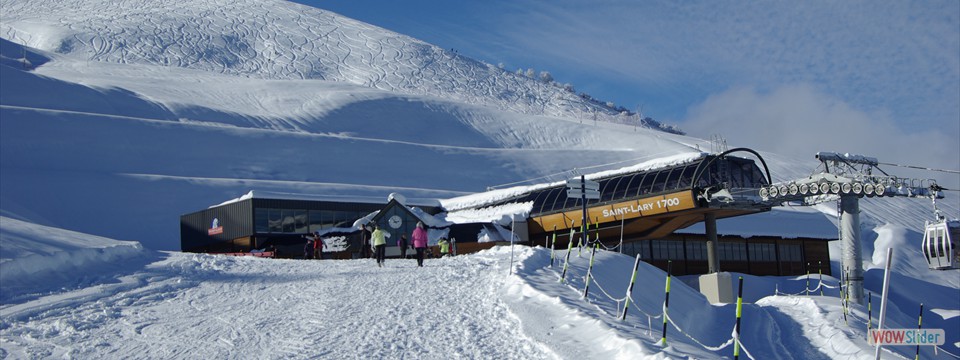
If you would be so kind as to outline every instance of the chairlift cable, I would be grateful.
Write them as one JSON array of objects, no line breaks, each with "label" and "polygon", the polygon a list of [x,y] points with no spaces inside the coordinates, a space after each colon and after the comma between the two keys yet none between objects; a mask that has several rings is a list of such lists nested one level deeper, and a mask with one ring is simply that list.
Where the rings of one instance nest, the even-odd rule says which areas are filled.
[{"label": "chairlift cable", "polygon": [[911,168],[915,169],[942,172],[960,174],[960,170],[939,169],[917,166],[906,165],[902,165],[890,163],[886,163],[878,162],[878,164],[885,165],[901,167]]}]

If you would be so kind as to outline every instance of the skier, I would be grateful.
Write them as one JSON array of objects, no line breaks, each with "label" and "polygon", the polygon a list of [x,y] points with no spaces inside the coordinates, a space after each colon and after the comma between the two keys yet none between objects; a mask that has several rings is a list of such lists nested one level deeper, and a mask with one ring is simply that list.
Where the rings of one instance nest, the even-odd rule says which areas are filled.
[{"label": "skier", "polygon": [[413,231],[411,238],[414,247],[416,251],[417,257],[418,266],[422,268],[423,264],[424,254],[426,250],[428,240],[426,231],[424,230],[424,226],[422,222],[418,222],[415,229]]},{"label": "skier", "polygon": [[313,239],[304,235],[304,237],[306,241],[304,248],[304,259],[310,259],[312,258],[313,250]]},{"label": "skier", "polygon": [[314,232],[313,237],[314,235],[313,251],[314,259],[323,259],[323,249],[327,247],[325,243],[318,232]]},{"label": "skier", "polygon": [[440,257],[446,257],[449,253],[450,246],[450,242],[446,239],[445,238],[441,238],[438,243],[438,244],[440,248]]},{"label": "skier", "polygon": [[384,232],[380,227],[378,223],[374,225],[375,230],[373,232],[371,236],[371,243],[375,249],[375,254],[378,266],[383,268],[385,260],[385,253],[386,239],[389,235]]},{"label": "skier", "polygon": [[405,259],[406,257],[406,251],[408,247],[408,242],[407,238],[405,234],[402,234],[400,238],[397,243],[398,246],[400,251],[400,255],[401,259]]}]

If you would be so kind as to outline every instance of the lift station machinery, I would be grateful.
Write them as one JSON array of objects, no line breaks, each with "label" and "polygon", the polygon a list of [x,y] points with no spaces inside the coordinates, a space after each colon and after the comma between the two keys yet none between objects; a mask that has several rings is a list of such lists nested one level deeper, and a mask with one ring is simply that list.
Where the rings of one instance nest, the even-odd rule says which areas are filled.
[{"label": "lift station machinery", "polygon": [[[760,198],[771,203],[800,202],[809,205],[839,200],[840,238],[842,249],[842,271],[849,284],[848,298],[860,305],[864,302],[863,284],[862,253],[860,240],[859,199],[863,197],[900,197],[929,198],[934,200],[943,198],[942,189],[933,179],[912,179],[893,176],[878,168],[879,163],[876,158],[859,155],[819,152],[815,156],[822,164],[817,168],[823,171],[805,178],[772,184],[759,190]],[[943,269],[957,267],[957,228],[949,226],[950,221],[946,220],[935,210],[937,219],[926,224],[923,247],[929,266],[933,269]]]}]

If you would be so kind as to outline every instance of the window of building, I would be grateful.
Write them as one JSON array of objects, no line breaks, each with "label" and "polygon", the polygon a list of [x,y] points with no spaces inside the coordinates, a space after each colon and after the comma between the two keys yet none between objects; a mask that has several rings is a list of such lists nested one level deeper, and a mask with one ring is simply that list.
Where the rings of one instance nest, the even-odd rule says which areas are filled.
[{"label": "window of building", "polygon": [[803,262],[802,253],[802,246],[798,244],[782,244],[779,246],[780,260],[782,262]]},{"label": "window of building", "polygon": [[282,232],[287,233],[294,233],[296,229],[297,219],[296,221],[297,214],[297,210],[281,210],[282,216]]},{"label": "window of building", "polygon": [[613,195],[614,191],[613,187],[615,182],[609,179],[599,181],[601,196],[601,201],[609,201],[613,199]]},{"label": "window of building", "polygon": [[719,257],[720,260],[737,261],[747,261],[746,247],[744,243],[725,242],[721,242],[718,247]]},{"label": "window of building", "polygon": [[269,219],[269,213],[268,209],[262,208],[257,208],[254,213],[255,223],[255,231],[258,233],[265,233],[270,232]]},{"label": "window of building", "polygon": [[707,260],[707,256],[706,243],[701,241],[686,241],[686,256],[687,260]]},{"label": "window of building", "polygon": [[294,226],[293,232],[298,233],[306,233],[309,231],[309,227],[308,210],[293,210]]},{"label": "window of building", "polygon": [[359,217],[357,211],[348,211],[339,210],[335,211],[329,211],[330,218],[324,217],[324,222],[332,227],[343,228],[348,228],[352,226],[354,221]]},{"label": "window of building", "polygon": [[318,210],[310,210],[308,213],[308,226],[310,232],[314,232],[319,231],[325,228],[323,221],[323,215],[322,211]]},{"label": "window of building", "polygon": [[776,262],[776,248],[775,244],[763,243],[750,243],[748,247],[750,252],[750,260],[754,262]]},{"label": "window of building", "polygon": [[684,260],[683,247],[683,242],[670,240],[651,240],[652,258],[656,260]]},{"label": "window of building", "polygon": [[663,180],[662,191],[670,191],[676,189],[678,186],[683,169],[684,168],[671,168],[667,173],[667,177]]},{"label": "window of building", "polygon": [[322,221],[322,215],[320,211],[311,211],[300,209],[280,209],[258,208],[254,212],[255,231],[259,233],[306,233],[320,230],[324,227]]},{"label": "window of building", "polygon": [[649,246],[647,242],[643,241],[631,241],[623,243],[623,248],[624,246],[623,253],[634,257],[640,255],[641,260],[649,260],[651,259],[649,250]]},{"label": "window of building", "polygon": [[283,219],[282,214],[282,210],[278,209],[268,209],[268,213],[269,231],[267,232],[282,233],[283,231],[282,221]]}]

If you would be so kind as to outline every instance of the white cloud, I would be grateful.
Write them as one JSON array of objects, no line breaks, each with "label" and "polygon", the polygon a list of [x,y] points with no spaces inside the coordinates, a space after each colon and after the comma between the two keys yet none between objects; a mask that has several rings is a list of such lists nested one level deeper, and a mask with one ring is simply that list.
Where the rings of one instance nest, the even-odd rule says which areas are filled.
[{"label": "white cloud", "polygon": [[[785,84],[808,83],[856,108],[882,108],[890,113],[889,120],[903,126],[939,126],[960,137],[960,3],[955,1],[912,3],[892,1],[866,2],[752,3],[748,4],[608,1],[586,4],[562,0],[558,2],[528,2],[493,19],[489,34],[520,57],[525,66],[548,69],[560,81],[572,81],[576,87],[600,98],[625,104],[646,103],[653,111],[654,118],[679,117],[683,109],[705,97],[735,86],[752,86],[769,90]],[[656,109],[677,109],[665,114]]]},{"label": "white cloud", "polygon": [[[883,163],[920,166],[955,170],[959,168],[957,138],[943,129],[920,127],[902,127],[883,109],[867,110],[859,109],[825,94],[808,84],[781,86],[767,93],[748,87],[734,88],[711,96],[701,103],[691,108],[681,126],[693,136],[708,138],[715,134],[723,136],[731,146],[742,146],[810,160],[811,164],[816,164],[813,155],[820,151],[860,154],[875,157]],[[960,175],[940,172],[919,172],[899,167],[881,166],[892,175],[908,177],[935,178],[942,184],[954,188],[960,187]]]}]

